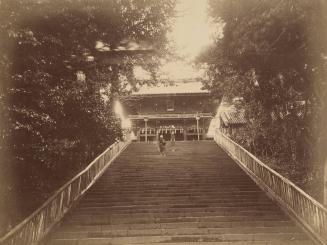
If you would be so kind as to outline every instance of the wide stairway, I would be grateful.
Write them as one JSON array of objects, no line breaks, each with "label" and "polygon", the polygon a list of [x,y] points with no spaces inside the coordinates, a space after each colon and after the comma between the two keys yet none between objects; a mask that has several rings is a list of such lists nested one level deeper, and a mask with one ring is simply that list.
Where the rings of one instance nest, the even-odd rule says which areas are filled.
[{"label": "wide stairway", "polygon": [[45,244],[57,245],[138,244],[164,244],[168,245],[183,244],[210,244],[269,245],[273,244],[280,245],[307,245],[312,244],[309,239],[255,184],[228,156],[225,152],[212,141],[177,142],[174,146],[168,144],[166,157],[159,155],[155,143],[132,143],[117,159],[67,216]]}]

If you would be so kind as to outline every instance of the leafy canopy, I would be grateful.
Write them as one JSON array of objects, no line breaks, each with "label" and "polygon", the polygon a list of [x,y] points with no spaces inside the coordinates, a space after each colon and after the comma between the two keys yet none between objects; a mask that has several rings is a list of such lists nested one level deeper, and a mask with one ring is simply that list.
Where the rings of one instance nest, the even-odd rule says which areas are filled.
[{"label": "leafy canopy", "polygon": [[197,61],[206,67],[208,79],[203,82],[212,92],[213,96],[220,99],[224,96],[230,98],[237,97],[243,97],[248,123],[244,133],[234,136],[241,142],[259,156],[276,158],[279,164],[290,163],[296,168],[313,166],[316,161],[321,162],[323,157],[321,145],[326,141],[325,118],[327,89],[326,85],[327,39],[327,25],[325,13],[327,2],[318,0],[302,0],[298,1],[288,0],[210,0],[208,9],[211,17],[218,26],[223,26],[223,33],[215,38],[215,43],[199,56]]},{"label": "leafy canopy", "polygon": [[[133,81],[133,66],[138,63],[153,73],[158,63],[158,59],[167,52],[167,41],[166,34],[169,29],[174,12],[175,0],[159,1],[151,0],[3,0],[0,3],[0,107],[2,118],[0,143],[1,169],[0,183],[1,192],[0,219],[3,223],[0,227],[6,227],[9,222],[16,223],[10,217],[21,217],[34,209],[54,190],[78,171],[122,134],[119,122],[113,112],[113,102],[121,93],[125,93],[126,82]],[[148,56],[121,55],[116,52],[116,62],[105,63],[103,57],[111,57],[113,51],[126,42],[145,44],[155,50]],[[106,45],[111,52],[100,52],[96,47],[99,42]],[[30,203],[19,202],[24,199],[35,200]]]}]

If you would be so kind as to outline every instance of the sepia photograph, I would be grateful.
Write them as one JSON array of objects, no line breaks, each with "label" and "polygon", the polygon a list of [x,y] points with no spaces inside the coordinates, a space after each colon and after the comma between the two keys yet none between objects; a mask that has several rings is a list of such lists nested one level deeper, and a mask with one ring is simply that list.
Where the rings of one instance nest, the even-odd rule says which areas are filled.
[{"label": "sepia photograph", "polygon": [[0,0],[0,245],[327,245],[327,0]]}]

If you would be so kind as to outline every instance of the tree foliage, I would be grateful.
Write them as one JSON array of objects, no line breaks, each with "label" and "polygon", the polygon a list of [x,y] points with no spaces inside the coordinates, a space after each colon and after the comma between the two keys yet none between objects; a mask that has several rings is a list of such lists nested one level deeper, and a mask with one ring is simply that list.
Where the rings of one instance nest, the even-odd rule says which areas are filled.
[{"label": "tree foliage", "polygon": [[[124,88],[121,84],[120,76],[132,76],[133,65],[138,62],[150,71],[157,62],[157,57],[165,53],[167,46],[166,34],[170,25],[170,20],[174,13],[174,1],[133,0],[4,0],[0,2],[0,34],[1,38],[0,49],[0,77],[1,143],[0,147],[1,165],[1,191],[0,220],[4,222],[0,227],[5,227],[6,222],[12,217],[20,218],[39,204],[56,188],[74,174],[121,135],[120,125],[113,112],[113,102],[118,95],[124,92]],[[98,42],[105,43],[111,51],[118,47],[125,40],[146,43],[156,50],[149,62],[141,57],[136,58],[130,57],[122,59],[117,63],[103,65],[98,57],[100,53],[95,47]],[[85,74],[86,79],[75,79],[78,72]],[[29,200],[34,199],[30,206],[22,201],[29,195]]]},{"label": "tree foliage", "polygon": [[[223,27],[223,33],[215,38],[215,43],[198,57],[198,62],[206,66],[209,80],[203,81],[217,99],[223,96],[231,98],[238,96],[243,97],[248,121],[245,134],[237,136],[238,140],[256,154],[262,157],[268,157],[277,160],[280,166],[291,165],[293,170],[305,169],[306,174],[311,173],[310,169],[323,159],[323,146],[326,142],[325,117],[327,88],[326,78],[327,52],[326,47],[327,29],[325,11],[327,2],[318,0],[301,0],[297,1],[289,0],[213,0],[208,3],[210,15],[216,24]],[[309,176],[301,175],[300,180],[305,182],[304,178]]]}]

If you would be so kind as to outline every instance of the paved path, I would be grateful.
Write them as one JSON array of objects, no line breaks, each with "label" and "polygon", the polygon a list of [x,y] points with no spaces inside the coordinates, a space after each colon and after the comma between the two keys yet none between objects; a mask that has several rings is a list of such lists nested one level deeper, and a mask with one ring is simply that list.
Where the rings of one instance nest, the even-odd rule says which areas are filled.
[{"label": "paved path", "polygon": [[145,245],[156,244],[174,245],[179,244],[210,244],[225,245],[229,244],[250,245],[287,245],[307,245],[312,244],[305,235],[254,183],[213,141],[176,142],[175,146],[168,146],[167,157],[160,156],[157,152],[155,143],[134,143],[130,145],[82,199],[53,234],[47,244],[56,245],[141,244]]}]

